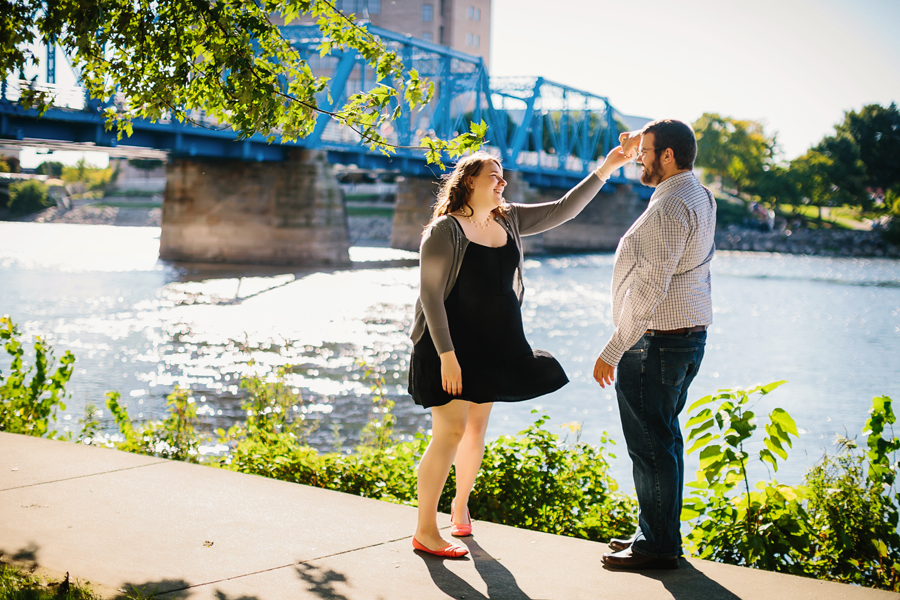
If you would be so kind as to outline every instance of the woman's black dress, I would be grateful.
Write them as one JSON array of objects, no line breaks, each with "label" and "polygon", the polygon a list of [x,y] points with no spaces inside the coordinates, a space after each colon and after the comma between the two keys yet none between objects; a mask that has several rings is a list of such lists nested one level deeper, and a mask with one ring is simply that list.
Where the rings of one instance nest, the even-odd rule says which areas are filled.
[{"label": "woman's black dress", "polygon": [[558,390],[568,382],[565,372],[556,359],[547,352],[531,349],[524,335],[520,306],[512,284],[520,259],[517,245],[507,235],[507,242],[503,247],[493,248],[469,242],[454,286],[445,302],[451,337],[462,372],[462,394],[455,398],[442,389],[440,360],[427,327],[412,353],[409,376],[409,391],[416,403],[427,408],[446,404],[456,398],[478,403],[523,401]]}]

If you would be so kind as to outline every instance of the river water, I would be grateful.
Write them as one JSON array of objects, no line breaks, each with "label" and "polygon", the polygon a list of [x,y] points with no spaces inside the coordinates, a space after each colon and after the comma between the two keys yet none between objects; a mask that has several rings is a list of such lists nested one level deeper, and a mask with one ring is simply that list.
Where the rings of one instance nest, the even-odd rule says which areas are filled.
[{"label": "river water", "polygon": [[[251,371],[269,375],[278,364],[296,364],[292,378],[299,398],[298,409],[321,423],[310,442],[321,449],[352,448],[362,425],[372,416],[371,393],[360,360],[379,368],[395,405],[403,438],[429,428],[429,414],[413,404],[404,390],[410,345],[407,335],[418,284],[417,254],[385,248],[352,247],[353,268],[309,271],[270,267],[235,267],[168,263],[158,260],[159,228],[19,223],[0,223],[0,314],[10,314],[28,340],[39,334],[52,343],[58,356],[70,349],[77,358],[66,412],[60,414],[59,428],[75,429],[88,401],[102,406],[105,392],[118,389],[135,420],[158,419],[165,415],[165,397],[176,384],[193,389],[207,428],[226,427],[241,418],[239,379]],[[724,388],[788,380],[788,384],[761,400],[754,412],[762,416],[778,406],[790,411],[800,429],[800,438],[776,477],[786,483],[797,483],[840,433],[859,437],[873,396],[887,394],[900,401],[900,261],[884,259],[847,259],[719,251],[713,263],[714,319],[701,372],[692,386],[689,402]],[[518,432],[534,419],[533,409],[546,410],[553,426],[579,421],[584,442],[598,443],[604,430],[616,441],[613,474],[627,491],[632,483],[613,391],[600,389],[591,377],[594,360],[612,331],[610,296],[613,254],[537,256],[526,261],[525,326],[531,345],[554,353],[564,366],[572,383],[555,393],[530,402],[495,406],[488,436]],[[107,432],[114,427],[107,410],[103,412]],[[0,369],[7,370],[10,359],[0,355]],[[695,457],[688,457],[689,474],[696,466]]]}]

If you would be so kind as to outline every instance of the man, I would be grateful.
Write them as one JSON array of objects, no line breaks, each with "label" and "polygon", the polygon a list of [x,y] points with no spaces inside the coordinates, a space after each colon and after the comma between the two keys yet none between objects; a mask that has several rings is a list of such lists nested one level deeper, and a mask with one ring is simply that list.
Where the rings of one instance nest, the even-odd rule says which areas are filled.
[{"label": "man", "polygon": [[631,157],[637,143],[637,161],[643,168],[640,182],[656,188],[646,210],[623,236],[616,251],[612,286],[615,332],[595,362],[594,377],[603,388],[614,381],[627,447],[631,459],[639,510],[637,531],[631,540],[611,540],[610,547],[616,552],[602,555],[604,564],[613,569],[677,568],[681,549],[680,519],[684,470],[683,443],[678,417],[686,402],[688,388],[698,371],[704,352],[706,330],[712,320],[711,288],[709,266],[713,257],[716,208],[714,197],[691,173],[698,148],[691,127],[677,120],[660,120],[649,124],[637,134],[622,134],[624,152]]}]

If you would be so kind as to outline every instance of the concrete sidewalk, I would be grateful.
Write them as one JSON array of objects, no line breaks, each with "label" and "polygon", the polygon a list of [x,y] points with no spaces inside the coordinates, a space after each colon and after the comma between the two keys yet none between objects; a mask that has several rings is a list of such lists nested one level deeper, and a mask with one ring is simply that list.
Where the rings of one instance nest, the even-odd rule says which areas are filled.
[{"label": "concrete sidewalk", "polygon": [[0,432],[0,551],[3,561],[37,565],[53,574],[70,573],[109,598],[134,587],[166,599],[216,600],[335,599],[512,599],[516,600],[622,598],[655,599],[896,598],[897,594],[695,560],[683,560],[679,571],[612,572],[601,567],[600,555],[609,549],[603,544],[476,521],[474,537],[463,540],[472,553],[463,559],[447,560],[415,553],[410,546],[416,515],[414,508],[224,470]]}]

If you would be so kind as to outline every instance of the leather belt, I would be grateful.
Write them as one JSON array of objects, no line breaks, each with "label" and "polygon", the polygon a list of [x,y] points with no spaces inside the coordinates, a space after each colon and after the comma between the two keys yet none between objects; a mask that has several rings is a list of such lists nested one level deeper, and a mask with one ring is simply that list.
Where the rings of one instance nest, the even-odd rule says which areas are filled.
[{"label": "leather belt", "polygon": [[692,333],[706,331],[708,326],[702,325],[698,326],[679,328],[680,329],[666,330],[647,330],[645,334],[662,335],[680,335]]}]

